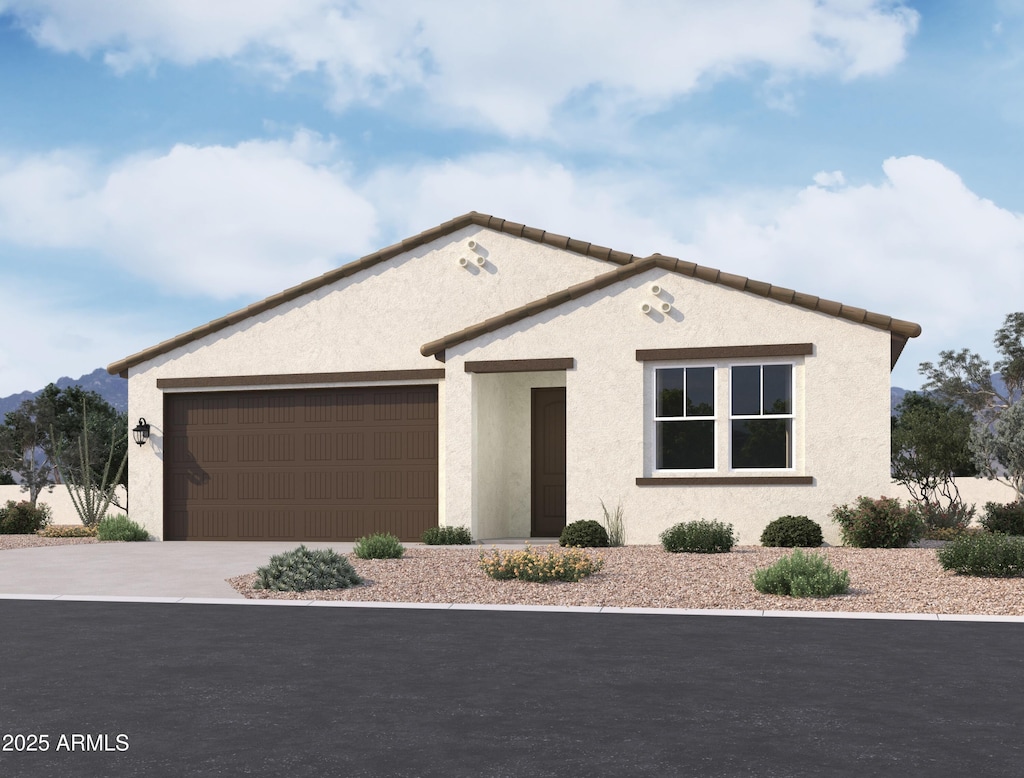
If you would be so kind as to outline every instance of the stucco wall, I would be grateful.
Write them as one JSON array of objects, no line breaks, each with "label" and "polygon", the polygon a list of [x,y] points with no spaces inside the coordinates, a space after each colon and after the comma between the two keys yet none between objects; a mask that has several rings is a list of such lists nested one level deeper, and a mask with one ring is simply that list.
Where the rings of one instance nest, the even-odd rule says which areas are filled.
[{"label": "stucco wall", "polygon": [[[471,514],[477,518],[475,538],[530,537],[531,530],[531,388],[565,386],[565,372],[530,372],[519,373],[471,374],[470,381],[472,395],[474,432],[472,438],[475,447]],[[454,480],[460,475],[457,471],[450,476]]]},{"label": "stucco wall", "polygon": [[[66,486],[58,484],[51,493],[44,490],[37,499],[37,504],[46,504],[50,506],[53,524],[68,525],[81,525],[81,521],[75,509]],[[28,500],[28,493],[21,490],[20,486],[14,485],[0,485],[0,504],[5,504],[9,501],[19,502]],[[126,499],[124,487],[119,487],[119,502],[124,505]],[[116,514],[125,512],[115,505],[111,505],[108,514]]]},{"label": "stucco wall", "polygon": [[[445,447],[453,472],[469,472],[475,431],[470,412],[471,381],[463,371],[464,360],[524,359],[575,357],[576,369],[567,372],[567,520],[601,518],[600,502],[623,505],[629,543],[654,543],[662,530],[676,522],[704,518],[731,522],[739,532],[740,543],[757,543],[763,525],[782,514],[805,514],[822,523],[828,543],[838,543],[838,532],[827,517],[833,505],[864,495],[892,493],[889,475],[890,333],[658,269],[652,270],[447,351]],[[798,433],[795,468],[787,474],[813,476],[813,486],[637,486],[636,477],[652,477],[648,424],[645,420],[645,398],[651,394],[649,369],[635,358],[637,349],[807,342],[814,344],[814,355],[796,358]],[[474,483],[468,479],[449,482],[446,509],[449,523],[481,525],[482,517],[472,515]],[[650,284],[660,284],[673,308],[667,316],[640,313],[641,302],[650,301]],[[719,437],[726,435],[728,406],[719,396]],[[785,360],[735,359],[717,361],[721,365]]]},{"label": "stucco wall", "polygon": [[[129,475],[133,500],[133,517],[157,537],[162,537],[163,465],[163,392],[155,387],[157,378],[223,376],[439,368],[441,363],[418,353],[422,344],[611,269],[615,265],[473,226],[384,262],[372,268],[156,358],[129,370],[129,418],[145,417],[153,427],[149,445],[130,448]],[[485,266],[460,267],[458,258],[466,254],[465,241],[475,238],[486,261]],[[470,472],[451,469],[442,446],[440,472]],[[446,483],[439,485],[444,514]],[[443,415],[445,389],[438,387]]]}]

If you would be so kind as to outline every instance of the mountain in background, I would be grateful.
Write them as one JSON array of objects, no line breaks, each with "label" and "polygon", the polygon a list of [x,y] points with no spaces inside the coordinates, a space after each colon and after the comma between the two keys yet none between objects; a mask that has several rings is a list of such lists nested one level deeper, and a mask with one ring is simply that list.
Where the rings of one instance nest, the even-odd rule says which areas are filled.
[{"label": "mountain in background", "polygon": [[[83,389],[96,392],[120,412],[126,412],[128,407],[128,381],[117,376],[108,374],[104,368],[98,368],[92,372],[75,379],[63,376],[54,382],[59,388],[63,389],[78,385]],[[33,392],[26,391],[6,397],[0,398],[0,422],[6,413],[16,410],[23,401],[34,398],[41,393],[42,388]]]}]

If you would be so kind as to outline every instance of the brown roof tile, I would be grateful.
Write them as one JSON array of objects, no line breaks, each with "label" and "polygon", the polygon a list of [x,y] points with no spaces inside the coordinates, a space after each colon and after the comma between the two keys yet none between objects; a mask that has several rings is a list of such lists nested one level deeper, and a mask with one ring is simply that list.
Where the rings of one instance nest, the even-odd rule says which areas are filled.
[{"label": "brown roof tile", "polygon": [[477,212],[470,212],[330,271],[305,282],[111,364],[106,370],[126,377],[128,369],[184,345],[278,306],[470,225],[475,225],[619,265],[616,269],[424,345],[420,350],[425,356],[436,355],[453,346],[554,307],[656,266],[684,275],[887,330],[893,333],[892,363],[894,364],[908,338],[918,336],[921,330],[919,325],[728,273],[713,268],[658,254],[643,258]]},{"label": "brown roof tile", "polygon": [[918,324],[802,293],[677,259],[657,254],[643,259],[635,259],[628,265],[616,269],[543,298],[424,345],[420,350],[424,356],[437,356],[447,349],[559,305],[655,267],[725,286],[888,331],[892,333],[891,366],[895,364],[908,338],[920,335],[921,329]]},{"label": "brown roof tile", "polygon": [[470,225],[475,225],[612,263],[625,265],[637,258],[632,255],[561,236],[474,211],[460,216],[332,270],[322,275],[186,332],[111,364],[107,367],[108,373],[126,376],[128,369],[158,356],[309,293]]}]

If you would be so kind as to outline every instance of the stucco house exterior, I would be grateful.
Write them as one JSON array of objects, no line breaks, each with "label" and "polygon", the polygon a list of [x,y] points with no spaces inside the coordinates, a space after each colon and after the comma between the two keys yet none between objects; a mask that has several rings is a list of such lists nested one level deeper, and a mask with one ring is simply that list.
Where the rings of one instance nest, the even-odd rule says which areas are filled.
[{"label": "stucco house exterior", "polygon": [[805,514],[822,524],[827,542],[839,542],[828,514],[833,505],[889,491],[889,374],[909,338],[920,335],[919,325],[657,254],[643,258],[472,212],[112,364],[107,369],[128,379],[130,416],[146,418],[152,432],[146,444],[132,447],[129,462],[131,516],[159,539],[346,540],[383,530],[414,541],[428,525],[468,526],[476,539],[557,536],[567,521],[602,517],[600,503],[623,506],[628,543],[655,543],[663,528],[700,517],[733,523],[742,543],[756,543],[765,524],[783,514]]}]

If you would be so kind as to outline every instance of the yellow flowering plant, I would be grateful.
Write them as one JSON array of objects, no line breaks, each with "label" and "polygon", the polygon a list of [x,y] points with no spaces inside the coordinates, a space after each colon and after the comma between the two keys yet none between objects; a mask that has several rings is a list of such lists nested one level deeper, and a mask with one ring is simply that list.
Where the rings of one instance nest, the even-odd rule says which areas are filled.
[{"label": "yellow flowering plant", "polygon": [[518,579],[524,581],[541,583],[555,580],[567,582],[577,582],[602,568],[605,560],[599,556],[592,556],[578,548],[572,548],[562,551],[549,550],[545,553],[535,550],[527,542],[525,550],[517,550],[504,552],[494,547],[490,553],[480,552],[480,567],[487,575],[498,580]]}]

